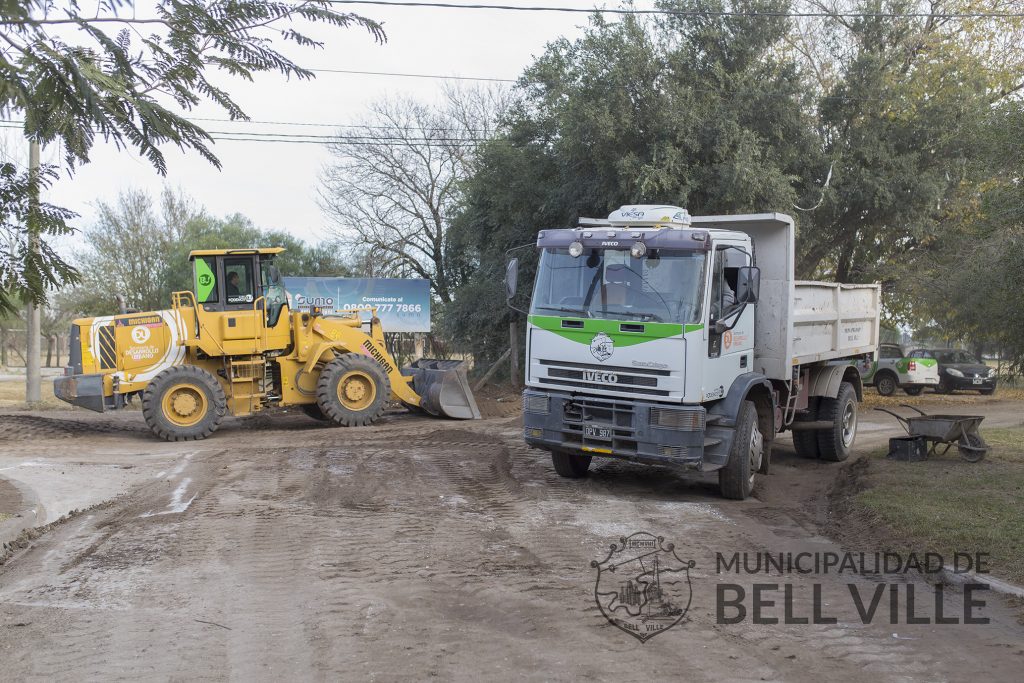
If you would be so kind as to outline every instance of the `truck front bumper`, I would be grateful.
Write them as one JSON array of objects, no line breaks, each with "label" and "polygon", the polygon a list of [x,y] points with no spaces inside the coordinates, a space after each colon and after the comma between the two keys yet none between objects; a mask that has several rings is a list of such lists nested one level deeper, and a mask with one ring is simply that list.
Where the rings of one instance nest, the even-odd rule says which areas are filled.
[{"label": "truck front bumper", "polygon": [[527,389],[523,395],[524,438],[529,445],[551,451],[564,451],[612,457],[643,463],[665,465],[693,470],[717,469],[722,464],[705,461],[705,440],[706,412],[703,406],[662,404],[637,400],[620,400]]}]

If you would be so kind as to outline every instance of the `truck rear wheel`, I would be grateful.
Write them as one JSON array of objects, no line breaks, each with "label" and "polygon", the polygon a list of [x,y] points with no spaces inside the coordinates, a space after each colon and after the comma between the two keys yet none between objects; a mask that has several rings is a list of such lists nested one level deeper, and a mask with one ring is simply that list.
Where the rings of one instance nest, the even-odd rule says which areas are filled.
[{"label": "truck rear wheel", "polygon": [[593,456],[561,451],[552,451],[551,455],[554,468],[559,475],[566,478],[581,478],[587,475]]},{"label": "truck rear wheel", "polygon": [[736,425],[736,431],[729,455],[729,459],[725,467],[719,470],[719,484],[721,495],[727,499],[742,500],[748,497],[752,490],[756,473],[761,467],[765,452],[765,443],[757,425],[757,413],[755,404],[750,401],[743,401]]},{"label": "truck rear wheel", "polygon": [[851,453],[856,434],[858,418],[857,412],[856,391],[851,383],[842,382],[836,398],[821,398],[818,411],[818,420],[831,422],[833,427],[816,431],[821,459],[837,462],[845,461]]},{"label": "truck rear wheel", "polygon": [[365,426],[377,420],[383,412],[387,401],[391,396],[390,382],[380,365],[369,357],[348,353],[340,356],[324,366],[317,381],[317,406],[330,421],[342,426]]},{"label": "truck rear wheel", "polygon": [[210,373],[196,366],[183,365],[173,367],[161,372],[148,384],[142,395],[142,408],[144,419],[154,434],[167,441],[203,440],[218,428],[227,409],[226,396],[218,380]]},{"label": "truck rear wheel", "polygon": [[[820,455],[817,430],[793,430],[791,433],[794,447],[796,454],[800,457],[808,459],[818,459]],[[809,397],[808,410],[796,421],[815,421],[817,417],[820,398],[815,396]]]}]

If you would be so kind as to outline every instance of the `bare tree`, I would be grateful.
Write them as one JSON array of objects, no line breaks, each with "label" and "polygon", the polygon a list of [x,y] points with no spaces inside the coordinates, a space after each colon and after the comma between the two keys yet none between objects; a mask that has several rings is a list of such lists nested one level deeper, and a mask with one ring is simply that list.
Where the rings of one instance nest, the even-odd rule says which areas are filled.
[{"label": "bare tree", "polygon": [[443,104],[433,106],[406,98],[384,100],[372,105],[369,116],[356,126],[339,131],[337,140],[331,144],[332,162],[321,175],[321,206],[334,222],[332,232],[341,243],[350,244],[355,255],[380,275],[414,275],[431,280],[433,292],[443,303],[450,303],[461,274],[453,258],[447,230],[461,198],[460,183],[471,170],[477,145],[490,137],[509,100],[506,91],[498,88],[446,89]]}]

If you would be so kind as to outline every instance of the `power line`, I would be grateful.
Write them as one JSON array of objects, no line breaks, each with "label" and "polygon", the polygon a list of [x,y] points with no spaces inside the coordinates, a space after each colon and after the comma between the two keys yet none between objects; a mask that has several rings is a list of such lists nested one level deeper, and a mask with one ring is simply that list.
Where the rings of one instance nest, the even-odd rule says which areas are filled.
[{"label": "power line", "polygon": [[306,69],[315,73],[329,73],[399,77],[452,80],[498,82],[513,83],[517,82],[516,79],[490,77],[456,76],[433,74],[390,72],[368,71],[333,69]]},{"label": "power line", "polygon": [[909,12],[903,13],[881,12],[784,12],[729,10],[699,10],[578,8],[545,6],[521,6],[490,4],[466,4],[388,0],[329,0],[332,4],[365,5],[388,7],[510,11],[525,12],[541,12],[646,16],[723,17],[828,18],[832,17],[855,18],[922,18],[947,19],[1024,18],[1024,13],[960,12]]}]

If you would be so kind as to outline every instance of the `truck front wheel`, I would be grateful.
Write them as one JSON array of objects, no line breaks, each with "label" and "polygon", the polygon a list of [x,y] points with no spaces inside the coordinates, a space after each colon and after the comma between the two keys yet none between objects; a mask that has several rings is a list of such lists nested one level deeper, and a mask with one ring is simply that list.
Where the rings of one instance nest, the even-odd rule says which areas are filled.
[{"label": "truck front wheel", "polygon": [[755,404],[750,401],[743,401],[737,421],[735,436],[730,450],[728,463],[719,471],[719,484],[721,495],[727,499],[742,500],[748,497],[752,491],[756,472],[761,468],[765,452],[765,444],[764,439],[757,426],[757,412]]},{"label": "truck front wheel", "polygon": [[591,464],[592,456],[560,451],[552,451],[551,455],[554,468],[559,475],[566,478],[580,478],[586,475]]},{"label": "truck front wheel", "polygon": [[851,452],[856,434],[858,419],[857,410],[856,391],[852,384],[844,381],[840,386],[837,398],[822,398],[819,405],[818,420],[832,422],[832,428],[817,430],[819,451],[821,459],[837,462],[846,460]]}]

